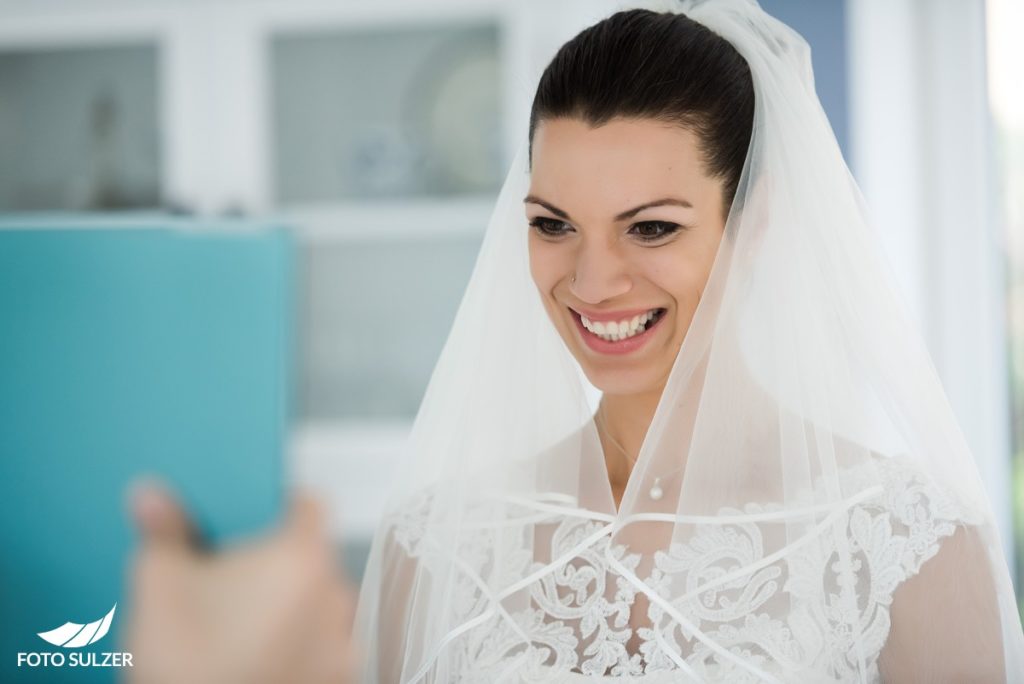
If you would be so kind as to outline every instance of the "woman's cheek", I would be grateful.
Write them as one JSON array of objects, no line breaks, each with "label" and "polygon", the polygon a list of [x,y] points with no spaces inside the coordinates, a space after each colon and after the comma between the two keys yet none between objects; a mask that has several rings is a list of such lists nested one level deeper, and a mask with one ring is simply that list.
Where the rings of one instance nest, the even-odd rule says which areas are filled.
[{"label": "woman's cheek", "polygon": [[531,273],[535,282],[542,293],[547,297],[551,296],[551,292],[563,275],[565,268],[556,251],[552,249],[552,245],[532,243],[530,247],[530,261]]}]

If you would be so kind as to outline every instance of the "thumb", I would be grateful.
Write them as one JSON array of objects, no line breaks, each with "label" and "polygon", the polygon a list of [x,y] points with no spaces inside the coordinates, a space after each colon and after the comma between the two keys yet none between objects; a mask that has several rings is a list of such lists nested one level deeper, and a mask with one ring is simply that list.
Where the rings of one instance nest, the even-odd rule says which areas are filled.
[{"label": "thumb", "polygon": [[292,488],[285,522],[285,526],[289,531],[299,535],[320,536],[326,536],[327,511],[324,501],[310,489],[300,486],[296,486]]},{"label": "thumb", "polygon": [[145,477],[133,481],[127,491],[127,502],[131,516],[140,534],[142,543],[175,546],[199,550],[206,547],[206,541],[178,499],[166,485],[156,478]]}]

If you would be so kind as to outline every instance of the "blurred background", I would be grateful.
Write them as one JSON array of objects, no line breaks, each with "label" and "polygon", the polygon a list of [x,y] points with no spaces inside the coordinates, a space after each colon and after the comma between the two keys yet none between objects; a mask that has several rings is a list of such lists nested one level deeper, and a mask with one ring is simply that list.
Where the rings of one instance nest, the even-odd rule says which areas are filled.
[{"label": "blurred background", "polygon": [[[560,43],[620,6],[610,0],[0,0],[0,616],[0,659],[9,666],[16,651],[48,650],[35,632],[102,617],[121,596],[124,554],[133,544],[122,501],[124,485],[137,473],[158,473],[177,487],[215,540],[255,533],[275,519],[292,483],[312,487],[328,497],[340,555],[358,580],[403,438],[407,434],[467,282],[494,200],[526,124],[536,80]],[[762,0],[762,6],[801,33],[812,46],[817,90],[972,447],[992,499],[1015,583],[1024,573],[1024,364],[1024,1],[1009,0]],[[76,680],[107,681],[109,672],[74,673]]]}]

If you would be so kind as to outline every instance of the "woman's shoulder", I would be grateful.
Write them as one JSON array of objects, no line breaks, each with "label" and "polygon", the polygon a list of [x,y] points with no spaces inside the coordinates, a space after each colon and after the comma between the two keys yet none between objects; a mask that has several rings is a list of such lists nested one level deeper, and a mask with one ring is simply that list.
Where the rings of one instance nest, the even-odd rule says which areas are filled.
[{"label": "woman's shoulder", "polygon": [[955,488],[933,473],[926,464],[902,454],[890,456],[874,454],[870,459],[842,471],[840,478],[843,491],[853,496],[865,492],[865,497],[850,507],[848,517],[849,537],[862,552],[876,554],[893,553],[899,556],[903,579],[917,572],[923,563],[935,555],[944,539],[952,535],[961,527],[980,524],[984,515]]},{"label": "woman's shoulder", "polygon": [[[388,531],[396,541],[407,547],[415,546],[422,537],[429,522],[454,517],[467,521],[509,513],[512,508],[506,496],[509,492],[506,484],[520,480],[524,477],[531,481],[541,477],[544,469],[564,470],[563,461],[578,458],[581,449],[589,447],[587,440],[593,440],[582,426],[548,444],[526,453],[518,461],[500,464],[492,464],[485,469],[471,465],[459,473],[457,482],[440,479],[422,484],[413,490],[393,495],[378,529]],[[503,469],[501,473],[495,472],[494,467]]]},{"label": "woman's shoulder", "polygon": [[848,491],[863,491],[872,485],[877,493],[865,501],[862,508],[885,510],[893,524],[908,527],[929,523],[936,526],[980,524],[984,519],[984,512],[962,490],[927,464],[903,454],[884,456],[876,454],[868,461],[846,471],[843,486]]},{"label": "woman's shoulder", "polygon": [[884,493],[862,512],[854,511],[850,519],[851,539],[882,569],[873,573],[879,602],[885,606],[885,638],[878,662],[885,680],[901,681],[905,679],[964,681],[1003,681],[999,610],[988,547],[998,543],[984,506],[959,487],[933,473],[927,465],[901,456],[880,463]]}]

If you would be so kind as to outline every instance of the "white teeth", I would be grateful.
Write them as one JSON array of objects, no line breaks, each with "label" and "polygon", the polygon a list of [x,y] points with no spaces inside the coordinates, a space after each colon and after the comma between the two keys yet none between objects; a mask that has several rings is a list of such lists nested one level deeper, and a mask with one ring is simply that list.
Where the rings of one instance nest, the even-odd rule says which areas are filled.
[{"label": "white teeth", "polygon": [[654,317],[655,308],[643,314],[635,316],[631,319],[616,322],[612,321],[605,322],[593,321],[582,315],[580,317],[585,328],[602,338],[611,341],[616,341],[630,337],[640,333],[645,329],[646,323]]}]

